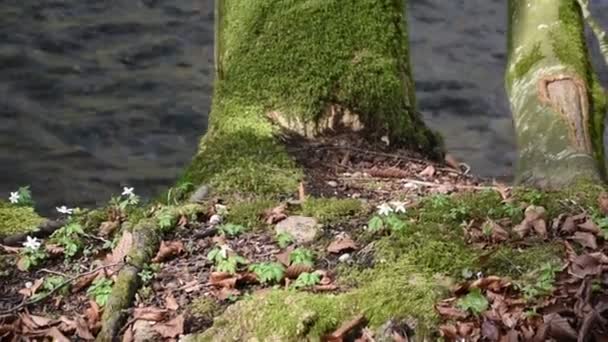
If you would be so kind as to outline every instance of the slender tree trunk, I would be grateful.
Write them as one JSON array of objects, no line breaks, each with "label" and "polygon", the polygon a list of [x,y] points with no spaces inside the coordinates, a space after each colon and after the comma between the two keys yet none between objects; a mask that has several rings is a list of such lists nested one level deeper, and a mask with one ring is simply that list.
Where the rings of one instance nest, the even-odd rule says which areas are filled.
[{"label": "slender tree trunk", "polygon": [[604,175],[603,121],[606,110],[606,96],[590,64],[584,36],[584,26],[580,8],[575,0],[509,0],[509,59],[506,83],[515,123],[519,156],[516,176],[519,183],[547,188],[557,188],[573,184],[579,181],[601,181]]},{"label": "slender tree trunk", "polygon": [[415,109],[415,99],[409,61],[406,25],[402,0],[218,0],[216,7],[216,79],[209,131],[202,140],[199,152],[185,174],[184,181],[195,183],[209,183],[221,191],[238,191],[267,193],[290,192],[294,190],[301,175],[276,138],[278,131],[289,131],[311,138],[348,131],[376,140],[388,135],[391,144],[410,147],[430,155],[440,156],[442,147],[439,137],[427,129]]}]

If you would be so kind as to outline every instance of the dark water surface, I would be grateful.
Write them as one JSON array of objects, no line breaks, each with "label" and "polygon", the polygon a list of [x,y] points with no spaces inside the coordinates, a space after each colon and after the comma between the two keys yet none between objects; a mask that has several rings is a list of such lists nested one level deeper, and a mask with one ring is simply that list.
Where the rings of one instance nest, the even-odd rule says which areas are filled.
[{"label": "dark water surface", "polygon": [[[171,184],[193,155],[200,135],[205,131],[212,87],[213,65],[213,5],[211,0],[2,0],[0,4],[0,197],[6,197],[20,185],[30,184],[41,209],[46,212],[55,205],[91,206],[105,202],[124,185],[134,186],[137,193],[146,197],[154,196]],[[511,121],[503,86],[503,76],[506,60],[506,0],[410,0],[410,31],[412,60],[420,108],[429,124],[444,135],[450,152],[471,165],[476,173],[486,176],[510,176],[515,153]],[[594,1],[596,15],[608,29],[608,1]],[[596,45],[591,45],[595,52],[595,65],[600,65]],[[602,79],[608,82],[608,72],[602,68]]]}]

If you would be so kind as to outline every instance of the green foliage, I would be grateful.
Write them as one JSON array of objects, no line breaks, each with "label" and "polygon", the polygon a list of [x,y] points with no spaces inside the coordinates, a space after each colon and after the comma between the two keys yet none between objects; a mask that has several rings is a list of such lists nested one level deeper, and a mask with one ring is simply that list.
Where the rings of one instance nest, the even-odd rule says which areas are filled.
[{"label": "green foliage", "polygon": [[133,207],[139,204],[140,200],[140,197],[136,195],[132,195],[130,196],[116,196],[111,198],[109,202],[110,205],[121,212],[125,212],[128,208]]},{"label": "green foliage", "polygon": [[531,301],[549,295],[553,292],[556,275],[560,270],[559,266],[553,263],[548,262],[543,264],[540,268],[524,276],[523,280],[518,285],[527,301]]},{"label": "green foliage", "polygon": [[143,284],[147,284],[156,277],[157,272],[161,269],[159,264],[145,264],[143,268],[138,274],[139,277],[142,283]]},{"label": "green foliage", "polygon": [[313,251],[303,248],[297,248],[291,252],[289,256],[289,260],[291,264],[300,264],[309,266],[313,267],[314,265],[314,261],[315,257]]},{"label": "green foliage", "polygon": [[216,265],[216,270],[220,272],[224,272],[232,274],[236,273],[237,269],[239,265],[245,265],[247,264],[247,260],[240,256],[237,255],[233,256],[229,256],[228,258],[220,260]]},{"label": "green foliage", "polygon": [[481,292],[479,288],[475,288],[470,290],[468,294],[458,300],[457,305],[461,310],[469,311],[474,315],[478,316],[489,308],[489,303],[485,296]]},{"label": "green foliage", "polygon": [[247,229],[244,226],[231,223],[220,225],[218,229],[221,234],[232,237],[235,237],[239,235],[245,231]]},{"label": "green foliage", "polygon": [[186,181],[178,184],[168,190],[166,196],[166,205],[177,205],[180,201],[184,200],[186,195],[194,189],[194,184],[190,182]]},{"label": "green foliage", "polygon": [[301,273],[293,284],[294,288],[302,288],[311,287],[319,283],[320,281],[320,275],[317,273],[302,272],[304,273]]},{"label": "green foliage", "polygon": [[316,218],[321,222],[329,223],[341,219],[358,214],[363,211],[361,201],[354,199],[321,198],[310,198],[302,203],[302,215]]},{"label": "green foliage", "polygon": [[68,295],[69,284],[64,284],[66,279],[62,276],[49,276],[44,278],[44,281],[41,287],[32,298],[34,300],[43,296],[56,289],[61,286],[63,287],[55,293],[62,295]]},{"label": "green foliage", "polygon": [[7,236],[19,233],[23,233],[34,230],[36,229],[38,225],[44,221],[44,219],[35,213],[34,209],[30,207],[12,205],[8,202],[0,201],[0,236]]},{"label": "green foliage", "polygon": [[30,207],[34,207],[35,203],[33,200],[30,189],[29,185],[18,188],[17,193],[19,197],[18,202],[15,204],[18,206]]},{"label": "green foliage", "polygon": [[71,222],[54,232],[51,236],[51,240],[56,243],[60,246],[64,248],[64,256],[67,258],[72,258],[80,251],[83,246],[82,235],[84,235],[84,231],[82,226],[76,222]]},{"label": "green foliage", "polygon": [[373,232],[377,232],[381,231],[385,229],[392,232],[405,232],[410,226],[409,222],[406,221],[396,214],[392,213],[384,216],[374,215],[368,222],[367,226],[369,231]]},{"label": "green foliage", "polygon": [[384,228],[384,222],[381,216],[373,216],[368,222],[367,226],[369,230],[373,232],[377,232],[383,230]]},{"label": "green foliage", "polygon": [[265,262],[263,263],[254,264],[249,266],[250,271],[254,272],[261,283],[264,284],[275,282],[279,282],[283,279],[285,270],[282,264],[274,262]]},{"label": "green foliage", "polygon": [[290,245],[295,241],[293,236],[287,232],[281,232],[276,235],[276,241],[280,248],[285,248]]},{"label": "green foliage", "polygon": [[48,256],[48,255],[43,248],[34,248],[26,247],[20,251],[21,257],[20,262],[23,269],[27,271],[41,264]]},{"label": "green foliage", "polygon": [[226,259],[227,259],[228,255],[227,254],[227,249],[223,248],[215,247],[207,254],[207,259],[208,259],[215,264]]},{"label": "green foliage", "polygon": [[95,280],[87,290],[87,295],[93,298],[97,304],[101,307],[105,306],[110,295],[112,290],[113,281],[111,279],[105,278],[99,278]]},{"label": "green foliage", "polygon": [[177,222],[177,220],[172,207],[163,207],[156,215],[159,227],[161,230],[166,232],[172,230]]}]

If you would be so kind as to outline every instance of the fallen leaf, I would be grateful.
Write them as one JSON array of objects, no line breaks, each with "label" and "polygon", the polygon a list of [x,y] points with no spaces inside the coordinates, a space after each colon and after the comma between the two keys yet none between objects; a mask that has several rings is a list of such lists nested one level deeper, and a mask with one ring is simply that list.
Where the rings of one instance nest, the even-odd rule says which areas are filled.
[{"label": "fallen leaf", "polygon": [[60,255],[64,253],[65,248],[55,244],[45,244],[45,250],[51,255]]},{"label": "fallen leaf", "polygon": [[84,315],[87,320],[89,323],[89,327],[90,327],[100,320],[100,310],[99,306],[94,300],[90,300],[89,303],[89,307],[84,311]]},{"label": "fallen leaf", "polygon": [[27,317],[39,328],[45,327],[51,325],[52,325],[52,323],[56,322],[56,320],[46,317],[35,315],[27,314]]},{"label": "fallen leaf", "polygon": [[164,323],[155,324],[152,329],[159,333],[162,337],[169,338],[175,338],[182,334],[183,334],[184,319],[183,315],[178,315],[173,319],[168,322]]},{"label": "fallen leaf", "polygon": [[361,328],[367,321],[364,316],[361,314],[351,320],[342,324],[341,326],[329,335],[324,338],[325,341],[332,342],[342,342],[348,333],[352,331],[357,328]]},{"label": "fallen leaf", "polygon": [[130,324],[130,326],[126,328],[125,333],[124,333],[122,338],[122,342],[130,342],[134,341],[134,335],[132,326]]},{"label": "fallen leaf", "polygon": [[70,342],[70,340],[64,335],[55,327],[52,327],[45,332],[45,336],[51,337],[53,340],[53,342]]},{"label": "fallen leaf", "polygon": [[581,246],[592,249],[597,249],[597,243],[595,235],[594,235],[590,233],[577,231],[578,232],[575,232],[573,236],[568,239],[570,239],[579,243]]},{"label": "fallen leaf", "polygon": [[172,293],[168,293],[165,298],[165,307],[170,310],[174,311],[178,309],[179,307],[179,305],[176,300]]},{"label": "fallen leaf", "polygon": [[448,340],[456,340],[459,338],[457,328],[452,324],[445,324],[439,326],[440,334]]},{"label": "fallen leaf", "polygon": [[152,321],[158,322],[164,320],[168,312],[166,309],[162,309],[154,307],[146,307],[142,308],[134,308],[133,319]]},{"label": "fallen leaf", "polygon": [[[107,265],[118,263],[123,261],[128,254],[132,247],[134,242],[132,233],[125,230],[118,244],[111,253],[106,256],[105,263]],[[117,271],[119,267],[118,266],[110,268],[106,268],[106,272],[110,275]]]},{"label": "fallen leaf", "polygon": [[511,188],[502,183],[500,183],[495,181],[493,182],[494,188],[500,195],[503,201],[503,202],[507,202],[511,197]]},{"label": "fallen leaf", "polygon": [[230,288],[234,288],[238,279],[237,277],[232,274],[225,272],[212,272],[210,275],[208,283],[211,285],[216,286]]},{"label": "fallen leaf", "polygon": [[538,219],[531,222],[533,228],[536,233],[542,237],[545,238],[548,236],[546,222],[544,219]]},{"label": "fallen leaf", "polygon": [[152,260],[152,262],[161,262],[166,260],[174,256],[181,254],[184,250],[184,246],[182,241],[162,241],[160,245],[159,250],[156,256]]},{"label": "fallen leaf", "polygon": [[13,247],[0,244],[0,247],[6,251],[8,253],[15,254],[19,254],[23,248],[21,247]]},{"label": "fallen leaf", "polygon": [[451,304],[447,303],[440,303],[435,306],[435,307],[438,312],[441,316],[443,316],[448,319],[464,319],[469,316],[467,315],[469,314],[464,311],[459,309],[452,306]]},{"label": "fallen leaf", "polygon": [[267,209],[264,213],[263,217],[266,224],[274,224],[286,218],[287,216],[286,212],[287,206],[285,203],[283,203],[279,205],[278,206],[271,209]]},{"label": "fallen leaf", "polygon": [[91,340],[95,339],[95,338],[90,331],[87,323],[83,318],[79,317],[76,320],[76,334],[81,338],[87,340]]},{"label": "fallen leaf", "polygon": [[433,165],[428,165],[424,170],[419,173],[418,172],[418,176],[423,177],[433,177],[436,171]]},{"label": "fallen leaf", "polygon": [[184,228],[186,227],[189,222],[188,217],[187,217],[184,215],[182,215],[178,221],[177,223],[177,227]]},{"label": "fallen leaf", "polygon": [[223,287],[218,290],[212,292],[213,294],[218,300],[223,301],[227,299],[233,297],[238,296],[242,293],[238,290],[233,288]]},{"label": "fallen leaf", "polygon": [[18,293],[22,294],[25,298],[29,298],[34,295],[43,283],[44,282],[44,278],[40,278],[36,280],[35,280],[32,286],[23,288],[18,291]]},{"label": "fallen leaf", "polygon": [[121,224],[117,221],[105,221],[101,223],[98,231],[100,236],[105,237],[106,237],[113,233],[120,225]]},{"label": "fallen leaf", "polygon": [[357,246],[355,242],[348,236],[338,236],[333,240],[327,248],[328,253],[340,253],[345,251],[356,250]]},{"label": "fallen leaf", "polygon": [[523,222],[517,225],[513,228],[513,232],[520,238],[524,238],[530,231],[531,229],[531,225],[527,222]]},{"label": "fallen leaf", "polygon": [[601,233],[601,229],[589,218],[588,218],[582,223],[578,224],[578,228],[583,231],[597,235]]},{"label": "fallen leaf", "polygon": [[289,256],[294,249],[294,246],[290,246],[281,252],[276,254],[275,257],[280,263],[287,267],[288,265],[289,267],[290,263]]},{"label": "fallen leaf", "polygon": [[285,271],[285,276],[290,279],[295,279],[301,274],[306,272],[310,272],[314,269],[311,266],[303,264],[291,264]]},{"label": "fallen leaf", "polygon": [[559,231],[565,234],[571,234],[575,232],[576,230],[576,225],[575,220],[573,217],[570,216],[566,217]]},{"label": "fallen leaf", "polygon": [[548,325],[549,336],[554,338],[559,341],[566,341],[570,340],[575,341],[577,340],[577,334],[570,324],[566,318],[556,313],[552,313],[543,317],[544,323]]},{"label": "fallen leaf", "polygon": [[102,270],[100,270],[100,271],[86,275],[81,277],[75,282],[71,288],[71,292],[74,293],[78,292],[86,287],[88,287],[101,273],[102,275]]},{"label": "fallen leaf", "polygon": [[495,323],[487,319],[484,319],[481,328],[481,337],[484,338],[488,339],[490,341],[498,341],[499,337],[499,332],[498,328]]},{"label": "fallen leaf", "polygon": [[600,211],[603,215],[608,216],[608,193],[606,192],[601,192],[598,197],[598,204]]}]

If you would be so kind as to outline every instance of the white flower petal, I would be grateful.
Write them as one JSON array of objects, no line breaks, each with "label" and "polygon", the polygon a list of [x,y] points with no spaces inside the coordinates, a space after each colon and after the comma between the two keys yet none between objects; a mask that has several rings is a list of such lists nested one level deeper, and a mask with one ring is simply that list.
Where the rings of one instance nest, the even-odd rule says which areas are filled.
[{"label": "white flower petal", "polygon": [[15,204],[19,202],[20,196],[18,192],[11,192],[10,195],[9,199],[11,203]]}]

